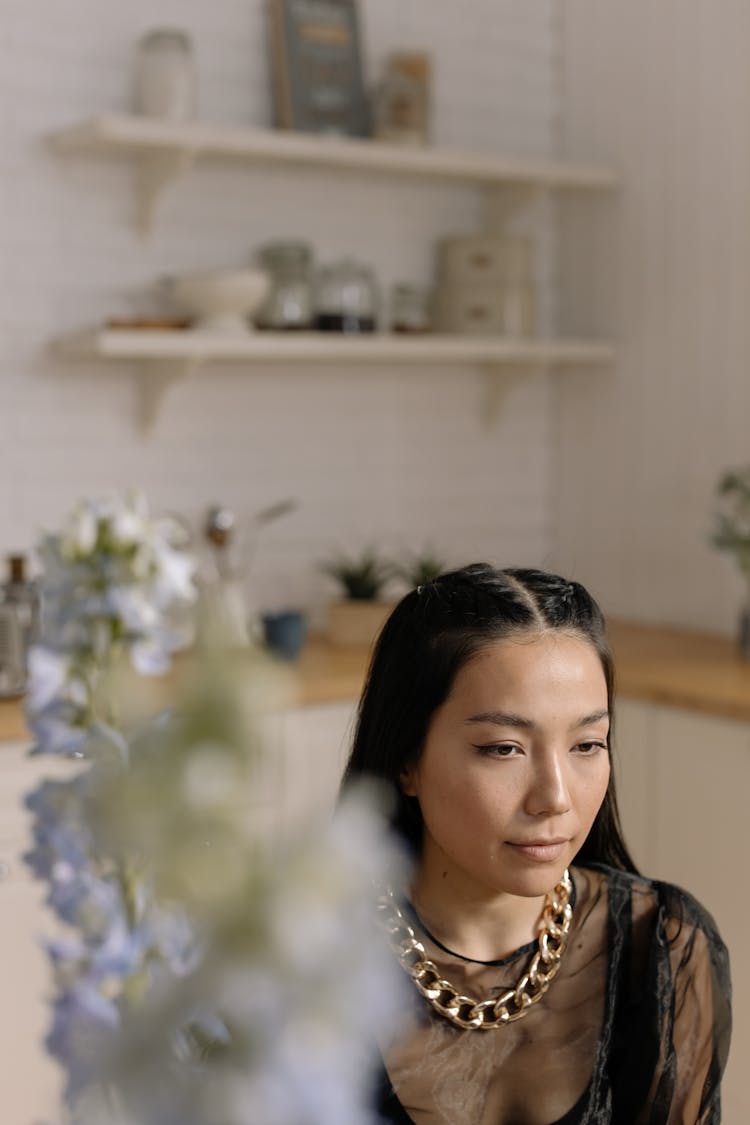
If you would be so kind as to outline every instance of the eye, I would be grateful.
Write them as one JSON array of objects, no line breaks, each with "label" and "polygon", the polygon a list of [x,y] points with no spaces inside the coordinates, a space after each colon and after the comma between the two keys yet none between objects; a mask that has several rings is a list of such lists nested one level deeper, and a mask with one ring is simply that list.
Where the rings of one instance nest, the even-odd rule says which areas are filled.
[{"label": "eye", "polygon": [[601,750],[607,751],[607,746],[606,742],[595,740],[590,740],[576,744],[575,750],[584,754],[585,755],[590,756]]},{"label": "eye", "polygon": [[507,758],[515,756],[521,753],[521,748],[514,744],[510,743],[490,743],[488,744],[473,744],[475,748],[480,755],[490,757]]}]

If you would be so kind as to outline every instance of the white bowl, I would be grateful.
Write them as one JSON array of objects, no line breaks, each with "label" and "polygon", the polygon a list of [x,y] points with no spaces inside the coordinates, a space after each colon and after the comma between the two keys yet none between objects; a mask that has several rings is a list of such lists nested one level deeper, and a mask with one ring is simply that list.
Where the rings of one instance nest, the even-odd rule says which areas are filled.
[{"label": "white bowl", "polygon": [[267,296],[270,286],[270,276],[258,268],[220,271],[200,271],[167,279],[167,290],[172,300],[182,313],[192,319],[192,328],[204,331],[242,333],[252,331],[251,317],[259,308]]}]

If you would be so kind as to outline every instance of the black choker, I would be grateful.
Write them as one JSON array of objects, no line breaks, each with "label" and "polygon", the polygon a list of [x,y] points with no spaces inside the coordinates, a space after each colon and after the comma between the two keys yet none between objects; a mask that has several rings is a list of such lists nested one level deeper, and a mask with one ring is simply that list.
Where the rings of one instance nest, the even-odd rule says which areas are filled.
[{"label": "black choker", "polygon": [[[466,963],[475,964],[491,967],[496,966],[502,966],[510,963],[520,955],[537,947],[537,939],[532,940],[504,957],[499,959],[485,960],[476,959],[463,955],[448,947],[433,935],[426,925],[413,904],[409,900],[405,900],[405,904],[422,930],[429,940],[444,952]],[[572,890],[570,901],[571,907],[575,906],[576,898],[576,891],[575,884],[571,876]]]}]

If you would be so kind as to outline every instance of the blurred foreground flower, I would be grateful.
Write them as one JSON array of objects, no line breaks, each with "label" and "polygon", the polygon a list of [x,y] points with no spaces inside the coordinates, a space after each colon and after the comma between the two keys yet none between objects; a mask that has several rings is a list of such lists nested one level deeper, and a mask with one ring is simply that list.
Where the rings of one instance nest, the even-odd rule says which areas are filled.
[{"label": "blurred foreground flower", "polygon": [[183,548],[184,530],[172,519],[150,519],[145,499],[137,492],[126,498],[111,496],[79,504],[60,533],[45,535],[37,549],[41,565],[42,625],[40,640],[30,653],[30,682],[26,709],[29,726],[36,739],[39,753],[79,754],[95,726],[106,735],[108,726],[118,725],[105,675],[122,659],[128,659],[140,674],[158,674],[168,670],[171,654],[191,639],[185,624],[184,610],[195,602],[194,560]]},{"label": "blurred foreground flower", "polygon": [[48,944],[58,986],[48,1047],[67,1069],[67,1102],[77,1125],[367,1125],[374,1044],[395,1025],[402,979],[374,923],[375,886],[392,878],[401,860],[387,838],[375,795],[363,792],[348,800],[334,817],[292,827],[278,824],[281,779],[267,734],[281,691],[276,672],[258,652],[231,653],[209,627],[210,649],[184,662],[172,710],[148,722],[131,723],[127,695],[110,671],[123,652],[134,659],[143,643],[165,655],[174,641],[167,623],[174,604],[189,599],[192,563],[147,520],[144,504],[81,504],[62,536],[47,538],[43,584],[47,629],[31,665],[30,715],[36,720],[37,752],[75,753],[69,780],[43,783],[27,800],[34,814],[34,846],[28,861],[50,887],[49,902],[71,935]]}]

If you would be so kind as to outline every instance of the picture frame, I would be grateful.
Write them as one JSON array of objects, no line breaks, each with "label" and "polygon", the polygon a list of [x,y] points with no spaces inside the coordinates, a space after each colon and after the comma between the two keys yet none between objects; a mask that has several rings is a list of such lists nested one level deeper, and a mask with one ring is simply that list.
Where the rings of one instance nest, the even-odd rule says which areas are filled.
[{"label": "picture frame", "polygon": [[315,133],[325,133],[365,137],[370,135],[370,111],[363,73],[357,0],[269,0],[270,28],[272,51],[274,116],[276,128]]}]

